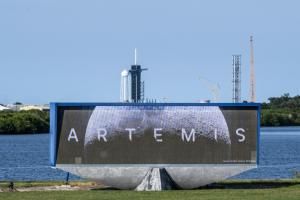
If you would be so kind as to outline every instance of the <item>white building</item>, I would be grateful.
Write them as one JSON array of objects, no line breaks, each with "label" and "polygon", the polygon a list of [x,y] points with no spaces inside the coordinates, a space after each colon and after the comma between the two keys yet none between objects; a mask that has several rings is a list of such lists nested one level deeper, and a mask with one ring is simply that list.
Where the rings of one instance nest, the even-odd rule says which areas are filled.
[{"label": "white building", "polygon": [[34,110],[38,110],[42,111],[43,110],[42,106],[30,105],[25,105],[19,108],[21,109],[18,110],[23,111]]},{"label": "white building", "polygon": [[0,104],[0,111],[6,110],[10,110],[11,109]]}]

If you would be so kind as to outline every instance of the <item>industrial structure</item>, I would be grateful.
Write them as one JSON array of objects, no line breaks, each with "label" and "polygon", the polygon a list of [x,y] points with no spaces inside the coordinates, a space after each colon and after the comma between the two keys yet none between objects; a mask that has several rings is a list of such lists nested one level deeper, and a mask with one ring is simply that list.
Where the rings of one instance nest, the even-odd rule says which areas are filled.
[{"label": "industrial structure", "polygon": [[249,102],[256,102],[256,93],[255,89],[256,85],[255,80],[255,76],[254,59],[254,53],[253,40],[253,36],[250,36],[250,81]]},{"label": "industrial structure", "polygon": [[[135,48],[134,59],[134,65],[131,65],[131,69],[129,70],[123,70],[121,73],[121,87],[120,98],[121,102],[130,102],[139,103],[144,102],[145,91],[144,86],[145,84],[143,80],[142,82],[141,76],[141,72],[148,69],[140,67],[142,66],[137,64],[137,51]],[[129,83],[130,81],[130,85],[129,87]]]},{"label": "industrial structure", "polygon": [[203,77],[199,77],[199,79],[206,88],[210,91],[213,96],[213,102],[219,102],[220,86],[218,83],[214,83],[214,82]]},{"label": "industrial structure", "polygon": [[232,79],[233,87],[233,98],[232,96],[233,103],[237,103],[241,102],[241,55],[234,55],[232,56],[233,58],[233,81]]}]

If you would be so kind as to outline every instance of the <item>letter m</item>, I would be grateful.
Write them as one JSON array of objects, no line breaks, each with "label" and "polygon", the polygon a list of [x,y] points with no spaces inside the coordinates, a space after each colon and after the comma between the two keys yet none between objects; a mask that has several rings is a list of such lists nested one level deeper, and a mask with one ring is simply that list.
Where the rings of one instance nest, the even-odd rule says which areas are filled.
[{"label": "letter m", "polygon": [[189,136],[187,133],[185,129],[183,127],[182,130],[181,137],[182,141],[183,141],[187,140],[185,141],[190,142],[190,141],[192,137],[192,141],[195,142],[195,131],[193,128],[191,131],[189,134]]}]

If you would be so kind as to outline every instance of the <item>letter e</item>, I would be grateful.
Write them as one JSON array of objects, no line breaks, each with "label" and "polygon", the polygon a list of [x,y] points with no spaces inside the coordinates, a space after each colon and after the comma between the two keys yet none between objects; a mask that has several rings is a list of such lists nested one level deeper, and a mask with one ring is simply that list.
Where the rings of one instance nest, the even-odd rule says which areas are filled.
[{"label": "letter e", "polygon": [[154,128],[154,137],[157,142],[162,142],[163,141],[162,138],[158,138],[158,137],[162,137],[162,134],[160,133],[158,133],[158,131],[162,131],[162,128]]}]

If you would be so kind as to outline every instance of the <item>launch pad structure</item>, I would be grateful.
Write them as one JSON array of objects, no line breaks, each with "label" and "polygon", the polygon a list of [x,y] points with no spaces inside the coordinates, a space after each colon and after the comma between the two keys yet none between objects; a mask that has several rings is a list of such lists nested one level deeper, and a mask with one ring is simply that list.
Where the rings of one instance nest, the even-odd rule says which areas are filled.
[{"label": "launch pad structure", "polygon": [[142,71],[149,70],[146,68],[142,68],[140,64],[139,66],[137,63],[137,51],[135,48],[134,59],[134,65],[131,65],[131,69],[129,70],[123,70],[121,74],[121,82],[120,101],[123,102],[127,102],[140,103],[144,102],[145,94],[145,84],[143,80],[142,82],[141,75]]}]

